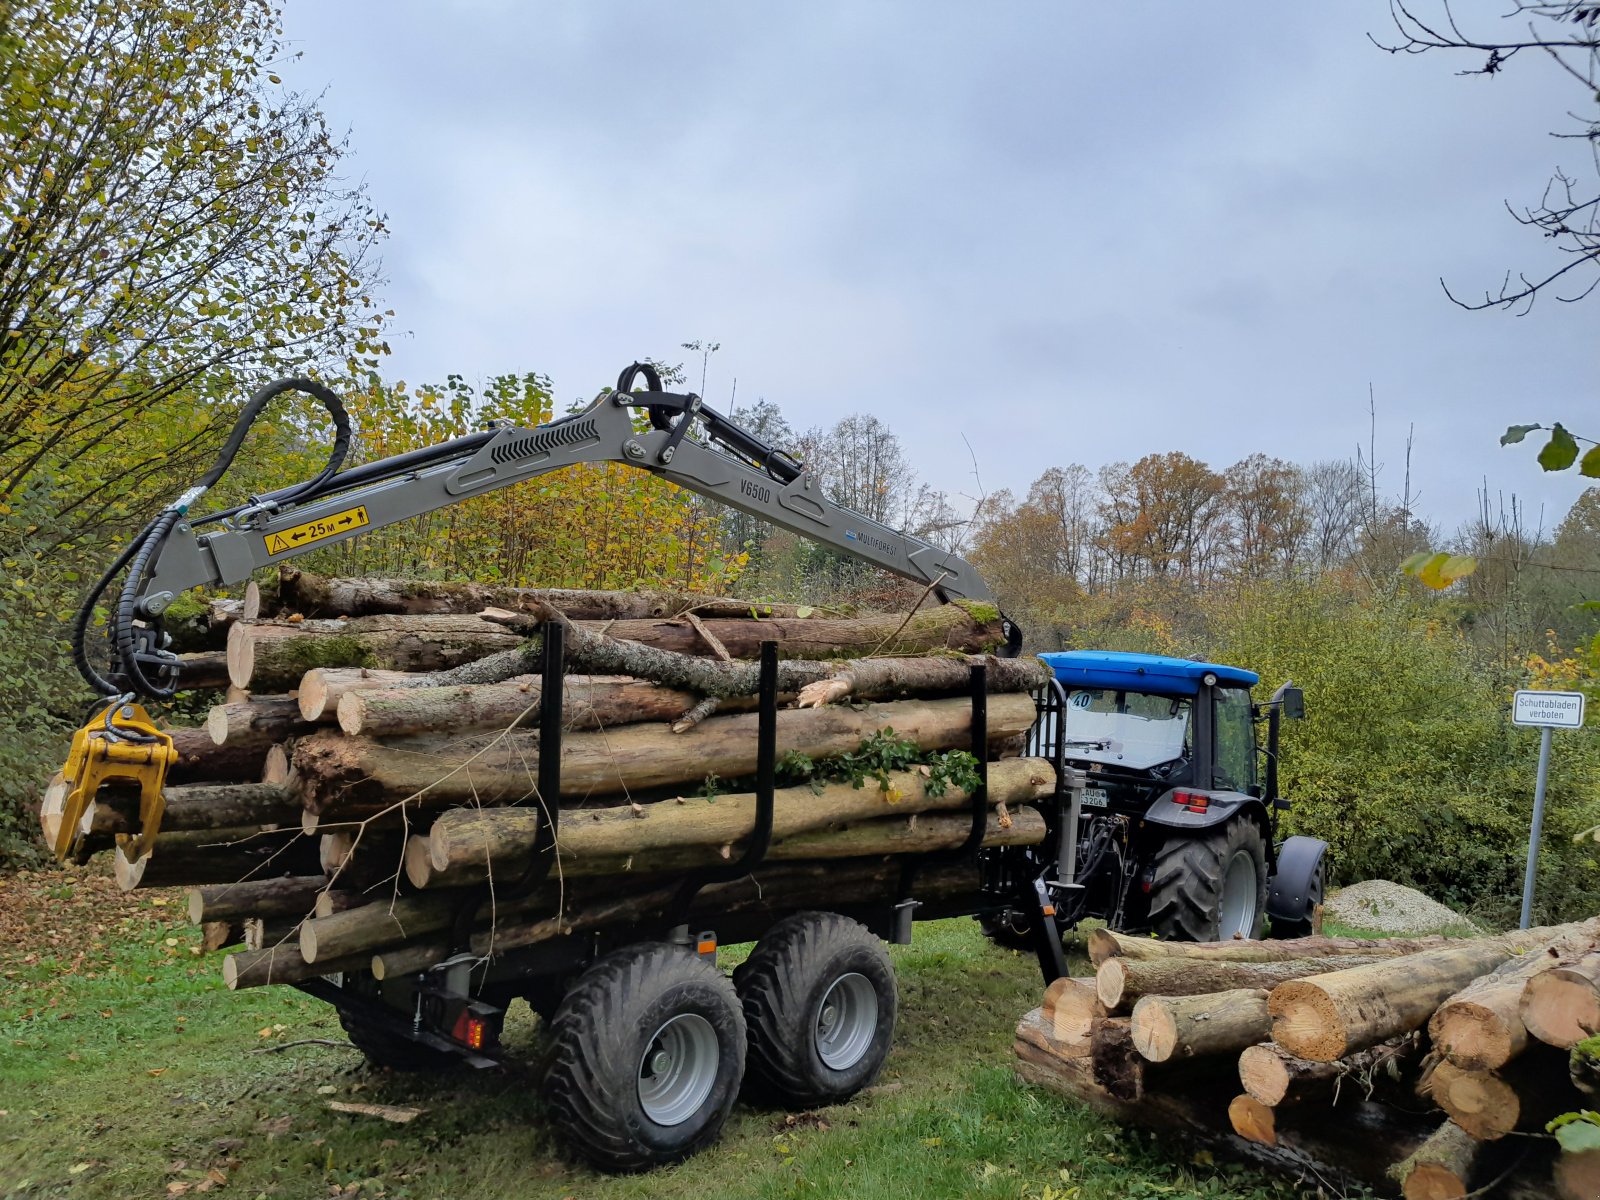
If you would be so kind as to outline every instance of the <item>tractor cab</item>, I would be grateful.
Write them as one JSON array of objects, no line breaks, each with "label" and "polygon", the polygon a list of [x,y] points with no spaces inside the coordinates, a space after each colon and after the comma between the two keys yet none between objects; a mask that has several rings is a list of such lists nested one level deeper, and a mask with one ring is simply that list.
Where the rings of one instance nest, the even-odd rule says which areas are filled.
[{"label": "tractor cab", "polygon": [[[1303,715],[1303,697],[1287,683],[1262,705],[1253,704],[1250,690],[1259,680],[1257,673],[1236,667],[1147,654],[1100,651],[1069,651],[1040,655],[1054,673],[1060,690],[1059,753],[1064,764],[1083,771],[1085,782],[1076,821],[1074,895],[1062,898],[1077,918],[1098,917],[1121,929],[1149,929],[1164,936],[1200,940],[1258,936],[1269,914],[1279,928],[1304,932],[1311,891],[1320,903],[1322,843],[1303,838],[1277,844],[1278,813],[1289,805],[1277,796],[1279,720]],[[1283,863],[1285,851],[1296,860],[1315,851],[1315,864]],[[1257,724],[1266,724],[1265,745],[1258,744]]]}]

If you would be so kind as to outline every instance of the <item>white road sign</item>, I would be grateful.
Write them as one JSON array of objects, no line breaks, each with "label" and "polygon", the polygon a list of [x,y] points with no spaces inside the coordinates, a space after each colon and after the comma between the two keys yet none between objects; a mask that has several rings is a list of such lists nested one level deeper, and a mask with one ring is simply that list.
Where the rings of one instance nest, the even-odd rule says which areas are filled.
[{"label": "white road sign", "polygon": [[1585,695],[1579,692],[1520,690],[1514,693],[1513,723],[1518,725],[1560,728],[1580,728],[1584,723]]}]

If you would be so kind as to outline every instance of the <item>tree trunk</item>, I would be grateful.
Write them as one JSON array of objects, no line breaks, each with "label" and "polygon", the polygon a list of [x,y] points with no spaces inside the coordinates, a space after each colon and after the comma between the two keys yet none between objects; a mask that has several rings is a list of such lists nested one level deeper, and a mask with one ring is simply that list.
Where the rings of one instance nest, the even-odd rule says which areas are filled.
[{"label": "tree trunk", "polygon": [[368,956],[355,956],[335,961],[326,960],[313,966],[304,960],[293,943],[284,943],[259,950],[244,950],[228,956],[223,963],[223,975],[226,986],[231,990],[274,984],[284,984],[345,971],[365,970],[369,964]]},{"label": "tree trunk", "polygon": [[1239,1058],[1239,1077],[1246,1092],[1268,1107],[1309,1103],[1330,1103],[1348,1093],[1366,1097],[1382,1076],[1397,1081],[1401,1068],[1420,1054],[1420,1034],[1415,1033],[1377,1045],[1332,1063],[1313,1062],[1290,1055],[1273,1043],[1253,1044],[1242,1051]]},{"label": "tree trunk", "polygon": [[270,949],[282,945],[296,945],[300,921],[293,918],[274,918],[250,917],[243,922],[243,939],[246,950]]},{"label": "tree trunk", "polygon": [[180,654],[179,685],[182,691],[218,690],[226,687],[229,682],[228,659],[225,651],[219,650]]},{"label": "tree trunk", "polygon": [[1157,1063],[1209,1055],[1236,1053],[1268,1036],[1271,1021],[1267,1011],[1267,990],[1260,988],[1241,988],[1202,995],[1180,996],[1146,995],[1132,1007],[1131,1028],[1135,1050],[1146,1060]]},{"label": "tree trunk", "polygon": [[248,745],[263,752],[271,746],[292,737],[315,730],[317,726],[301,717],[298,701],[287,697],[257,697],[241,703],[229,703],[213,706],[207,715],[206,730],[216,746]]},{"label": "tree trunk", "polygon": [[1471,1175],[1482,1144],[1453,1122],[1448,1120],[1411,1155],[1397,1163],[1390,1171],[1391,1177],[1402,1185],[1404,1200],[1462,1200],[1468,1194]]},{"label": "tree trunk", "polygon": [[121,847],[116,848],[113,864],[115,879],[123,892],[146,887],[197,885],[237,882],[269,876],[312,874],[317,869],[315,843],[303,838],[298,830],[263,833],[254,828],[167,832],[157,836],[152,852],[137,861],[129,861]]},{"label": "tree trunk", "polygon": [[689,593],[635,591],[602,591],[508,587],[462,582],[402,579],[333,578],[318,576],[285,564],[280,571],[280,600],[284,608],[308,616],[328,617],[385,614],[474,614],[492,606],[521,612],[530,604],[549,604],[573,620],[669,619],[692,609],[702,618],[795,617],[850,616],[849,606],[828,608],[781,604]]},{"label": "tree trunk", "polygon": [[1600,922],[1590,921],[1572,933],[1517,958],[1506,961],[1494,971],[1473,981],[1446,1001],[1431,1018],[1428,1027],[1433,1042],[1456,1066],[1466,1069],[1496,1069],[1518,1055],[1527,1046],[1528,1034],[1520,1013],[1523,992],[1534,975],[1571,963],[1593,950],[1600,933]]},{"label": "tree trunk", "polygon": [[1556,926],[1490,938],[1459,941],[1407,956],[1404,960],[1382,961],[1279,984],[1272,992],[1269,1003],[1274,1018],[1273,1039],[1292,1054],[1315,1061],[1333,1061],[1355,1051],[1423,1026],[1443,1001],[1478,976],[1496,967],[1511,955],[1532,949],[1567,930]]},{"label": "tree trunk", "polygon": [[248,917],[304,917],[313,911],[318,894],[328,885],[324,876],[281,877],[197,888],[188,892],[188,918],[194,925],[212,921],[238,921]]},{"label": "tree trunk", "polygon": [[[338,702],[338,721],[346,735],[374,737],[402,736],[442,729],[458,734],[536,725],[540,710],[540,684],[534,676],[523,676],[500,684],[447,687],[410,687],[351,691]],[[695,694],[632,678],[609,676],[568,676],[563,697],[563,729],[601,729],[619,725],[675,720],[700,699]]]},{"label": "tree trunk", "polygon": [[1519,1014],[1527,1031],[1542,1042],[1567,1049],[1600,1031],[1600,953],[1589,953],[1572,963],[1558,966],[1529,979],[1521,998]]},{"label": "tree trunk", "polygon": [[500,627],[473,616],[376,616],[351,619],[240,624],[230,628],[227,653],[228,677],[236,685],[256,691],[285,691],[295,686],[306,672],[316,667],[364,667],[411,671],[440,671],[519,645],[522,640]]},{"label": "tree trunk", "polygon": [[173,740],[178,759],[168,770],[166,782],[169,786],[196,783],[255,782],[260,779],[266,751],[263,746],[245,745],[216,746],[205,726],[195,727],[172,727],[164,730]]},{"label": "tree trunk", "polygon": [[[1179,959],[1142,961],[1111,957],[1101,964],[1096,973],[1097,994],[1109,1013],[1126,1014],[1140,997],[1148,995],[1187,996],[1243,988],[1270,988],[1284,981],[1323,974],[1334,968],[1325,957],[1263,962],[1237,962]],[[1353,956],[1339,961],[1339,967],[1389,961],[1364,956]]]},{"label": "tree trunk", "polygon": [[[799,692],[799,707],[812,707],[838,702],[849,697],[876,698],[899,694],[926,695],[963,692],[970,683],[970,659],[927,657],[858,659],[836,664],[826,678],[807,685]],[[1034,692],[1047,685],[1054,676],[1050,668],[1034,657],[1008,659],[985,656],[986,684],[988,692]]]},{"label": "tree trunk", "polygon": [[[650,862],[653,852],[693,847],[723,847],[739,842],[754,829],[756,796],[745,793],[573,812],[563,815],[559,842],[564,869],[582,871],[586,860],[638,855]],[[513,872],[534,848],[542,820],[537,805],[491,809],[459,808],[440,814],[427,836],[429,851],[425,875],[420,861],[410,880],[419,887],[456,886],[487,880],[492,870]],[[889,815],[964,808],[969,802],[968,793],[952,787],[936,798],[927,794],[927,780],[913,771],[891,776],[900,798],[891,804],[876,787],[855,788],[846,782],[777,790],[774,797],[773,838],[779,841],[839,824]],[[989,766],[988,803],[1022,804],[1052,795],[1052,767],[1043,759],[1016,759]]]},{"label": "tree trunk", "polygon": [[1568,1083],[1562,1054],[1546,1047],[1531,1049],[1498,1071],[1463,1070],[1444,1059],[1436,1061],[1418,1086],[1418,1094],[1430,1098],[1470,1135],[1482,1141],[1499,1139],[1517,1131],[1534,1131],[1561,1112],[1580,1107],[1581,1099]]},{"label": "tree trunk", "polygon": [[[282,787],[267,784],[239,783],[235,784],[195,784],[165,788],[165,808],[160,826],[162,833],[253,826],[298,825],[302,805]],[[95,849],[110,849],[116,834],[137,832],[141,826],[137,795],[104,791],[86,810],[82,827]]]},{"label": "tree trunk", "polygon": [[[385,813],[398,824],[401,807],[435,809],[456,805],[520,801],[533,794],[539,750],[536,732],[514,731],[488,739],[420,738],[381,743],[318,732],[297,742],[293,759],[307,809],[315,814],[346,819]],[[676,786],[714,776],[732,779],[754,773],[757,714],[710,718],[688,734],[675,735],[658,726],[628,726],[605,732],[571,734],[562,741],[563,798],[581,798]],[[929,751],[967,745],[971,707],[960,699],[779,712],[779,746],[821,759],[856,750],[864,737],[887,726]],[[1031,696],[999,695],[989,701],[988,726],[992,743],[1026,731],[1035,719]]]},{"label": "tree trunk", "polygon": [[360,667],[315,667],[302,675],[297,691],[297,700],[302,718],[311,722],[330,723],[336,721],[338,704],[346,693],[361,690],[373,690],[414,685],[418,677],[415,673],[403,671],[389,671]]},{"label": "tree trunk", "polygon": [[1556,1165],[1554,1175],[1556,1185],[1562,1200],[1596,1200],[1600,1195],[1600,1150],[1584,1150],[1575,1152],[1567,1151],[1561,1154]]},{"label": "tree trunk", "polygon": [[1445,945],[1448,940],[1437,936],[1409,939],[1375,939],[1316,937],[1276,940],[1234,940],[1212,943],[1173,942],[1097,929],[1089,933],[1088,946],[1091,962],[1098,968],[1107,958],[1119,957],[1132,960],[1180,959],[1219,962],[1262,962],[1358,955],[1365,957],[1396,957]]}]

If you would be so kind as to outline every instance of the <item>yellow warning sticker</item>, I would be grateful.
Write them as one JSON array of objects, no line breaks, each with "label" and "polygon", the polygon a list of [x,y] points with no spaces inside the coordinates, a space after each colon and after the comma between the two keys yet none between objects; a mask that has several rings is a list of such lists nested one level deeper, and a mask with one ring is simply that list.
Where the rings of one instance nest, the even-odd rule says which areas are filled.
[{"label": "yellow warning sticker", "polygon": [[370,523],[365,506],[356,506],[314,521],[307,522],[282,530],[264,535],[267,554],[274,555],[305,547],[330,538],[350,533]]}]

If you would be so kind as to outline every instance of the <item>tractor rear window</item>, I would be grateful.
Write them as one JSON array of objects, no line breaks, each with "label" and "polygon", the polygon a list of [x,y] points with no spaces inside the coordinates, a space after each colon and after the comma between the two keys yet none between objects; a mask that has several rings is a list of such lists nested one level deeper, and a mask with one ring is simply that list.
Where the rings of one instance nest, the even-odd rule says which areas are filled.
[{"label": "tractor rear window", "polygon": [[1190,702],[1186,699],[1107,689],[1080,689],[1069,692],[1066,710],[1065,729],[1066,757],[1134,769],[1146,769],[1189,756]]}]

